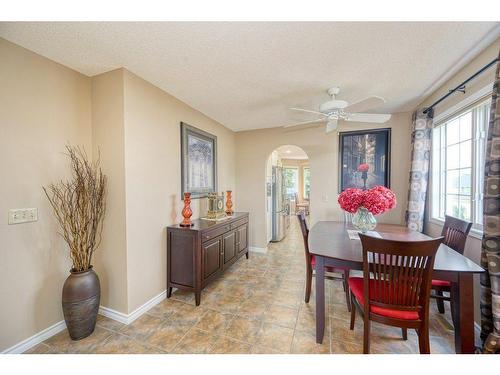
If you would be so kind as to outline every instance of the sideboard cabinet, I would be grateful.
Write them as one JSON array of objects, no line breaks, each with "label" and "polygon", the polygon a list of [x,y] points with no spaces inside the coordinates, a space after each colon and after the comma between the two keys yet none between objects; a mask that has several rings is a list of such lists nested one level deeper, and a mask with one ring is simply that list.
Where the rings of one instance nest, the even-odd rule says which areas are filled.
[{"label": "sideboard cabinet", "polygon": [[238,259],[245,254],[248,260],[248,213],[237,212],[230,217],[220,221],[211,221],[199,219],[193,221],[193,226],[187,228],[174,225],[167,227],[167,299],[171,296],[172,288],[176,288],[194,292],[196,305],[200,305],[201,295],[201,290],[213,280],[219,276]]}]

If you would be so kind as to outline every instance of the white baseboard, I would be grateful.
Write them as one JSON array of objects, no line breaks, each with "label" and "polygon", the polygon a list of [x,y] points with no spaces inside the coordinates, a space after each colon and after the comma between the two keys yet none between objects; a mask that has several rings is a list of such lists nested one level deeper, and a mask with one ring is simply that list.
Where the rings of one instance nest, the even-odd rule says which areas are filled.
[{"label": "white baseboard", "polygon": [[39,344],[44,341],[53,336],[66,329],[66,325],[64,320],[63,320],[45,329],[15,345],[3,351],[2,354],[20,354]]},{"label": "white baseboard", "polygon": [[166,290],[165,290],[159,294],[148,301],[139,307],[129,314],[128,315],[128,319],[126,324],[130,324],[138,318],[156,305],[162,301],[166,299]]},{"label": "white baseboard", "polygon": [[265,253],[263,254],[267,253],[267,247],[262,248],[260,247],[256,247],[250,246],[249,249],[249,251],[259,253]]},{"label": "white baseboard", "polygon": [[124,324],[128,324],[128,315],[124,313],[118,311],[104,306],[100,306],[99,309],[99,314],[106,317]]},{"label": "white baseboard", "polygon": [[[129,314],[123,313],[101,305],[99,309],[99,314],[127,325],[131,323],[166,298],[166,290],[165,290],[142,305]],[[2,354],[19,354],[24,352],[44,341],[60,332],[66,328],[65,320],[63,320],[45,329],[25,340],[3,351]]]},{"label": "white baseboard", "polygon": [[129,314],[126,314],[100,305],[99,314],[124,324],[130,324],[149,310],[162,301],[166,298],[166,289],[159,294],[148,301],[139,307]]}]

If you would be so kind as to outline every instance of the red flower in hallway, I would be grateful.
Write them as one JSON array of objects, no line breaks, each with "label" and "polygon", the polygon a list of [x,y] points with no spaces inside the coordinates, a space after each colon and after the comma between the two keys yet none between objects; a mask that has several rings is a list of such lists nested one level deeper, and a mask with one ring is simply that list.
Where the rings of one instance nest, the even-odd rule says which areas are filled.
[{"label": "red flower in hallway", "polygon": [[360,172],[368,172],[369,168],[369,165],[365,163],[360,164],[357,168],[357,171]]}]

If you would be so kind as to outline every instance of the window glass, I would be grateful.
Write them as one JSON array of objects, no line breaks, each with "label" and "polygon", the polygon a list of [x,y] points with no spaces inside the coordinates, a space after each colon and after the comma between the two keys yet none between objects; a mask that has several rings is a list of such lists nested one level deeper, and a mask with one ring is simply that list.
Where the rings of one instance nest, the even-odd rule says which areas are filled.
[{"label": "window glass", "polygon": [[310,185],[311,187],[310,180],[310,168],[308,167],[304,167],[303,170],[303,181],[304,185],[303,189],[304,199],[309,199],[310,197]]},{"label": "window glass", "polygon": [[294,168],[286,167],[284,169],[284,177],[286,193],[290,198],[294,198],[296,193],[298,192],[298,168]]},{"label": "window glass", "polygon": [[443,220],[445,215],[449,215],[468,221],[472,221],[476,229],[482,229],[482,208],[486,131],[488,125],[490,98],[455,115],[435,126],[432,136],[432,162],[430,175],[432,188],[429,201],[431,206],[430,212],[431,218]]}]

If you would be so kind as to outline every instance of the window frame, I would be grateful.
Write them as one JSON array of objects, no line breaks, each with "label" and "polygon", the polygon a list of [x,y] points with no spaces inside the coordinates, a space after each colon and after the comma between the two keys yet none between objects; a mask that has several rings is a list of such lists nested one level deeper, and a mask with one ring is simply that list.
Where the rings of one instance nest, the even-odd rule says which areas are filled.
[{"label": "window frame", "polygon": [[[478,154],[482,150],[478,150],[478,146],[482,144],[483,148],[482,152],[485,151],[485,141],[487,130],[487,124],[488,120],[486,117],[486,122],[485,129],[478,129],[478,119],[480,115],[478,108],[491,101],[492,82],[456,105],[434,118],[432,131],[434,137],[434,129],[442,126],[446,123],[451,121],[465,114],[469,111],[472,111],[471,118],[471,140],[472,144],[471,151],[471,219],[473,223],[470,233],[471,236],[481,239],[483,232],[482,224],[476,222],[480,211],[479,206],[476,202],[482,201],[483,197],[483,189],[480,182],[484,176],[479,176],[483,167]],[[442,226],[445,221],[441,218],[433,216],[434,209],[433,204],[434,183],[433,178],[434,173],[433,169],[434,163],[434,144],[432,144],[430,155],[429,181],[428,210],[427,216],[428,222]],[[442,170],[440,165],[439,176]],[[443,197],[438,197],[440,202]]]}]

